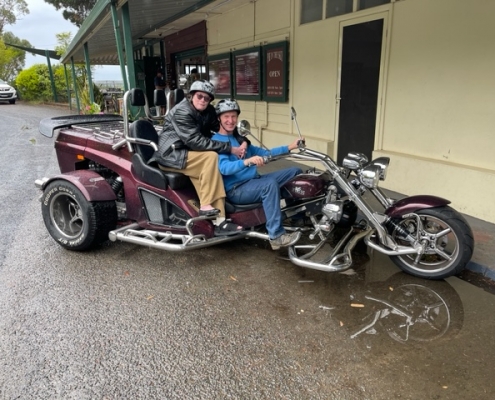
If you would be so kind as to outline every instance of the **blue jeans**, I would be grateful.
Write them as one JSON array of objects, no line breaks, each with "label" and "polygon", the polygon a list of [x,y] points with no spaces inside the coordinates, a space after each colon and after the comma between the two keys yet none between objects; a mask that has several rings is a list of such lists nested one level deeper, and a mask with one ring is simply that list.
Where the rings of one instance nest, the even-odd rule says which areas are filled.
[{"label": "blue jeans", "polygon": [[282,214],[280,210],[280,188],[291,179],[302,172],[301,168],[293,167],[263,175],[240,184],[229,190],[227,194],[228,200],[234,204],[247,204],[261,202],[263,207],[266,218],[266,226],[270,239],[274,239],[285,233],[282,223]]}]

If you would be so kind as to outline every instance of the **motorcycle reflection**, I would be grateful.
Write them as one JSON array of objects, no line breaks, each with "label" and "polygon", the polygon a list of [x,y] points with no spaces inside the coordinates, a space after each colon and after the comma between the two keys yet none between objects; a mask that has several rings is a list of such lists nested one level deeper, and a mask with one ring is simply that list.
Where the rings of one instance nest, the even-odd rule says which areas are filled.
[{"label": "motorcycle reflection", "polygon": [[[384,282],[374,282],[365,286],[364,290],[359,290],[350,295],[351,303],[349,309],[332,311],[332,316],[338,316],[341,324],[347,328],[352,339],[369,335],[379,335],[383,333],[395,341],[402,343],[413,342],[427,342],[454,336],[461,330],[464,319],[464,311],[462,301],[454,288],[445,281],[432,281],[413,277],[404,273],[397,273]],[[340,311],[345,312],[339,316]]]}]

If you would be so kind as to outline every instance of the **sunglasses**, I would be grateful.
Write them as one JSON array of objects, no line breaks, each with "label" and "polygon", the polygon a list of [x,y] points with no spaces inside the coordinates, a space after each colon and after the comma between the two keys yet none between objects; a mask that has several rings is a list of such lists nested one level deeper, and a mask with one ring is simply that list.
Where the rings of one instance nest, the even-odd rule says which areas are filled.
[{"label": "sunglasses", "polygon": [[201,93],[196,93],[196,95],[197,99],[201,101],[202,100],[207,101],[205,102],[209,102],[211,101],[211,97],[207,95],[199,94]]}]

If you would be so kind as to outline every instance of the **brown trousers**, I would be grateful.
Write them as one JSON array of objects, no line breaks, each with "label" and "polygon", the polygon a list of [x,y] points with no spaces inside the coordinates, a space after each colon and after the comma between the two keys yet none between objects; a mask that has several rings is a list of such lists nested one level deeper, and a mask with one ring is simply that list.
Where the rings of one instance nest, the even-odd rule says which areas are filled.
[{"label": "brown trousers", "polygon": [[190,178],[194,186],[199,198],[201,206],[210,204],[212,206],[220,210],[220,216],[225,217],[225,199],[226,195],[221,174],[218,165],[218,156],[216,152],[210,151],[188,151],[187,161],[185,168],[180,170],[161,166],[159,166],[161,170],[176,172],[181,172]]}]

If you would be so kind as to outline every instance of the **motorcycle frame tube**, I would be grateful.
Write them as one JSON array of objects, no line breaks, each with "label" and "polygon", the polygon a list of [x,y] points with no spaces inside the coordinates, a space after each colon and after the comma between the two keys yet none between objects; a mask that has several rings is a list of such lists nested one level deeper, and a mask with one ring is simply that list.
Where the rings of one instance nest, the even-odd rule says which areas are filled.
[{"label": "motorcycle frame tube", "polygon": [[380,214],[373,211],[371,207],[367,203],[349,182],[340,175],[340,169],[328,155],[306,148],[299,153],[291,153],[290,156],[298,159],[316,161],[321,162],[330,173],[340,187],[358,207],[375,229],[378,234],[381,243],[387,247],[395,250],[398,246],[389,236],[379,220]]},{"label": "motorcycle frame tube", "polygon": [[175,234],[170,232],[160,232],[152,230],[145,230],[141,229],[138,223],[134,223],[109,232],[109,238],[112,242],[118,240],[160,250],[178,252],[209,247],[217,244],[240,239],[245,237],[250,236],[250,232],[242,232],[237,235],[220,237],[215,237],[207,239],[204,235]]}]

